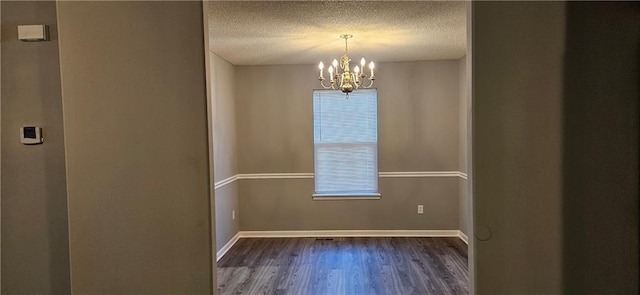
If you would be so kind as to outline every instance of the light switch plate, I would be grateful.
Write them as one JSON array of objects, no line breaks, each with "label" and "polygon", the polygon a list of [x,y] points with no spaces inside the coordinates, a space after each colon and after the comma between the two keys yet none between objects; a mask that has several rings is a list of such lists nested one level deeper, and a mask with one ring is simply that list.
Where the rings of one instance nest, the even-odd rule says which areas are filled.
[{"label": "light switch plate", "polygon": [[49,30],[47,25],[18,25],[18,39],[22,41],[28,42],[43,41],[49,41]]}]

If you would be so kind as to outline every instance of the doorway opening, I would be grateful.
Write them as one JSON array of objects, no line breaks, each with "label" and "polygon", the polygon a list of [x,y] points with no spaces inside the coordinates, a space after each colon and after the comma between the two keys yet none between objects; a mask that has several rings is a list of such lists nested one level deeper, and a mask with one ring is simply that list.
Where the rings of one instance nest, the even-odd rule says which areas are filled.
[{"label": "doorway opening", "polygon": [[[214,190],[212,203],[214,210],[213,256],[219,259],[229,254],[239,267],[249,267],[246,261],[278,256],[271,248],[301,255],[307,245],[328,255],[345,247],[368,249],[367,241],[357,239],[382,239],[373,243],[372,249],[432,242],[439,247],[464,250],[466,291],[473,292],[473,243],[471,237],[472,220],[470,108],[471,103],[470,9],[467,2],[373,2],[369,3],[347,2],[339,9],[324,2],[204,2],[210,124],[212,142]],[[318,80],[317,62],[341,55],[343,48],[339,36],[347,33],[354,36],[349,40],[350,54],[356,57],[365,56],[376,61],[376,85],[378,93],[378,159],[380,198],[365,200],[314,200],[313,90],[322,88]],[[219,292],[230,285],[229,277],[218,277]],[[259,246],[265,248],[264,256],[249,258]],[[350,11],[359,11],[363,17],[347,18]],[[302,252],[294,252],[291,245],[299,245]],[[304,268],[288,272],[305,273]],[[346,18],[351,24],[344,29],[344,22]],[[427,238],[443,237],[442,242]],[[262,244],[249,238],[261,238]]]}]

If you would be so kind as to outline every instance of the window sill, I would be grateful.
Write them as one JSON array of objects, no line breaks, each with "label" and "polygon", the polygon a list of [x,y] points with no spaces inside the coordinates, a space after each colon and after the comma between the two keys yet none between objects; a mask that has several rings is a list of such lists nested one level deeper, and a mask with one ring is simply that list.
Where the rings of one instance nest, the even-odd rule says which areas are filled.
[{"label": "window sill", "polygon": [[343,200],[381,200],[381,193],[335,193],[333,194],[313,194],[312,196],[313,200],[329,201],[336,200],[334,201]]}]

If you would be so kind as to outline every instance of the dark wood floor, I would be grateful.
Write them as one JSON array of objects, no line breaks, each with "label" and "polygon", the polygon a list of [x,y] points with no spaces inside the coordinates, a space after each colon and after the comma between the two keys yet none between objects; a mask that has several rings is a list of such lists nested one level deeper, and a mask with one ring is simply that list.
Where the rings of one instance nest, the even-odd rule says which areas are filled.
[{"label": "dark wood floor", "polygon": [[467,245],[458,238],[336,238],[332,239],[314,238],[260,238],[258,239],[240,239],[218,263],[218,294],[293,294],[297,295],[314,294],[338,295],[343,294],[352,295],[361,294],[365,295],[382,294],[398,295],[409,294],[468,294]]}]

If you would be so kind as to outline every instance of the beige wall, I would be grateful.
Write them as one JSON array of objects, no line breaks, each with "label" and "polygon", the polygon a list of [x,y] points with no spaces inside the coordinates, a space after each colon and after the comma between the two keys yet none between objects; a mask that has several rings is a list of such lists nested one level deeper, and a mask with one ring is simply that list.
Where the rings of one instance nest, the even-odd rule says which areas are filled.
[{"label": "beige wall", "polygon": [[274,173],[313,172],[312,90],[315,86],[317,71],[310,70],[310,65],[297,65],[295,66],[236,66],[236,100],[237,111],[238,169],[239,173]]},{"label": "beige wall", "polygon": [[134,294],[138,293],[211,294],[214,282],[211,255],[207,118],[202,6],[201,2],[57,2],[60,33],[61,66],[66,144],[70,236],[72,291],[77,294]]},{"label": "beige wall", "polygon": [[459,110],[458,114],[459,124],[458,138],[459,138],[458,162],[459,172],[468,173],[467,169],[468,151],[467,147],[468,115],[468,101],[467,70],[466,68],[467,60],[466,56],[458,60],[458,69],[459,77],[458,81],[459,105]]},{"label": "beige wall", "polygon": [[[381,200],[339,201],[312,201],[313,179],[299,179],[241,180],[239,190],[242,215],[240,230],[385,229],[441,229],[458,230],[459,220],[459,186],[457,177],[432,177],[428,178],[380,178]],[[380,63],[377,82],[379,103],[379,170],[385,172],[440,171],[458,171],[459,109],[458,60],[397,63]],[[313,65],[290,66],[236,66],[236,92],[238,143],[238,173],[313,173],[312,89],[319,87]],[[425,204],[425,214],[417,215],[416,209],[418,204]]]},{"label": "beige wall", "polygon": [[458,70],[456,60],[409,62],[397,63],[381,63],[376,74],[379,100],[379,171],[458,171],[459,122],[458,118],[459,108]]},{"label": "beige wall", "polygon": [[[240,223],[241,230],[255,231],[301,230],[458,230],[458,179],[452,178],[381,178],[379,184],[382,200],[372,200],[314,201],[311,197],[314,187],[313,179],[295,179],[241,180],[239,190],[241,200],[240,204],[243,214]],[[424,215],[416,214],[416,204],[424,204]]]},{"label": "beige wall", "polygon": [[211,62],[210,66],[212,97],[213,130],[214,138],[214,173],[216,182],[220,181],[237,174],[236,116],[235,95],[235,73],[234,66],[214,53],[209,52]]},{"label": "beige wall", "polygon": [[[377,75],[377,82],[379,105],[379,171],[458,171],[458,70],[456,61],[431,61],[429,62],[381,63]],[[239,173],[313,172],[312,90],[318,87],[317,72],[310,70],[313,65],[297,65],[293,66],[236,66],[238,121]]]},{"label": "beige wall", "polygon": [[[12,2],[2,1],[1,63],[2,97],[1,111],[2,203],[2,243],[1,292],[5,294],[66,294],[70,292],[69,266],[69,248],[67,216],[67,198],[60,76],[55,2]],[[51,41],[26,43],[17,40],[17,28],[18,24],[45,24],[50,26]],[[46,142],[41,145],[27,146],[20,143],[18,129],[25,125],[42,126]]]},{"label": "beige wall", "polygon": [[473,117],[473,135],[475,226],[489,226],[493,233],[489,240],[476,242],[476,294],[638,294],[638,201],[639,185],[638,152],[640,80],[640,8],[636,3],[540,2],[536,3],[474,2],[473,74],[474,92]]},{"label": "beige wall", "polygon": [[[238,194],[238,184],[236,181],[215,189],[216,196],[215,200],[216,236],[216,251],[220,251],[240,230],[240,206]],[[233,219],[232,211],[235,211],[235,219]]]},{"label": "beige wall", "polygon": [[[210,76],[213,122],[214,146],[214,171],[215,183],[237,175],[237,161],[235,87],[235,70],[233,65],[209,51],[210,59]],[[229,184],[216,188],[215,200],[216,232],[216,250],[218,251],[234,237],[239,232],[239,205],[237,183],[233,182]],[[235,219],[232,217],[235,210]]]},{"label": "beige wall", "polygon": [[[459,77],[458,81],[459,93],[459,111],[458,115],[459,121],[459,132],[458,130],[459,143],[458,166],[460,171],[466,174],[468,173],[467,165],[468,159],[468,139],[468,100],[467,67],[467,58],[466,56],[458,60],[458,67]],[[467,179],[459,178],[459,228],[465,235],[470,236],[469,228],[470,216],[469,200],[467,188],[468,183]]]},{"label": "beige wall", "polygon": [[473,2],[473,147],[474,221],[476,227],[485,226],[491,229],[490,240],[475,242],[476,294],[562,294],[562,268],[562,111],[565,2]]}]

